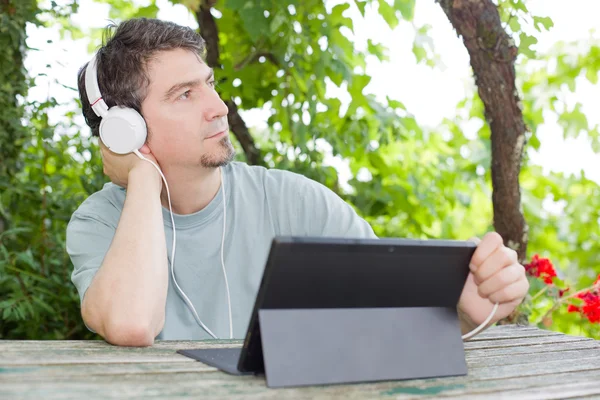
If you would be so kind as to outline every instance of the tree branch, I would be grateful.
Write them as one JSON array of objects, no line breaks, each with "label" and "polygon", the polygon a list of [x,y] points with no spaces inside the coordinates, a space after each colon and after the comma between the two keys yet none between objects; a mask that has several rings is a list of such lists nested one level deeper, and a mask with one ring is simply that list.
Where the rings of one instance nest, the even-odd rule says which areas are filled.
[{"label": "tree branch", "polygon": [[517,251],[521,262],[525,261],[528,238],[528,229],[521,208],[521,197],[519,179],[526,129],[521,109],[519,97],[515,82],[515,71],[514,64],[518,51],[513,41],[503,28],[496,6],[491,0],[437,0],[455,29],[462,38],[470,57],[470,63],[474,72],[479,95],[485,106],[485,117],[491,129],[492,159],[491,169],[493,192],[494,225],[497,232],[504,238],[505,244]]},{"label": "tree branch", "polygon": [[[220,59],[218,30],[216,22],[210,11],[216,2],[215,0],[203,0],[195,13],[200,29],[200,35],[205,39],[207,51],[206,56],[206,61],[209,66],[213,68],[220,68]],[[243,120],[233,99],[225,101],[229,110],[228,117],[230,128],[236,137],[242,147],[246,157],[247,162],[252,165],[262,164],[262,157],[260,151],[256,146],[247,126]]]},{"label": "tree branch", "polygon": [[247,127],[238,112],[237,106],[233,100],[229,100],[225,102],[229,110],[228,119],[230,127],[235,134],[246,156],[248,163],[252,165],[259,165],[263,164],[260,151],[255,147],[254,141]]},{"label": "tree branch", "polygon": [[264,57],[270,61],[276,66],[280,66],[279,62],[273,53],[266,51],[258,51],[241,60],[242,61],[235,65],[235,70],[239,70],[250,64],[254,63],[260,59],[260,57]]}]

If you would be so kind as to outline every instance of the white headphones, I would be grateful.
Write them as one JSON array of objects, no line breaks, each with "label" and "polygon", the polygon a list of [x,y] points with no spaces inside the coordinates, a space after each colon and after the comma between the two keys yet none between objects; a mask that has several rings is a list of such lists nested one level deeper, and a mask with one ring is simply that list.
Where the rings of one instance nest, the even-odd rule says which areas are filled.
[{"label": "white headphones", "polygon": [[109,109],[102,97],[97,80],[97,60],[95,54],[87,65],[85,76],[85,88],[90,105],[95,114],[102,118],[99,130],[101,141],[112,151],[119,154],[127,154],[140,149],[146,141],[147,135],[147,127],[144,119],[135,109],[116,106]]},{"label": "white headphones", "polygon": [[[144,119],[135,109],[117,106],[109,108],[102,97],[97,80],[97,61],[95,53],[85,70],[85,88],[88,100],[92,109],[96,115],[102,119],[99,130],[100,138],[107,148],[118,154],[125,154],[134,153],[140,158],[152,164],[157,170],[165,183],[173,231],[173,238],[171,260],[171,273],[173,281],[182,298],[192,313],[197,324],[214,338],[218,339],[216,335],[201,321],[193,305],[175,280],[174,268],[176,241],[176,231],[168,185],[165,177],[157,164],[143,156],[139,151],[146,141],[147,135],[147,127]],[[223,253],[226,224],[226,200],[223,177],[223,171],[221,168],[221,188],[223,199],[223,229],[220,252],[222,269],[224,274],[228,304],[229,330],[230,339],[234,338],[233,333],[231,301],[229,288]]]}]

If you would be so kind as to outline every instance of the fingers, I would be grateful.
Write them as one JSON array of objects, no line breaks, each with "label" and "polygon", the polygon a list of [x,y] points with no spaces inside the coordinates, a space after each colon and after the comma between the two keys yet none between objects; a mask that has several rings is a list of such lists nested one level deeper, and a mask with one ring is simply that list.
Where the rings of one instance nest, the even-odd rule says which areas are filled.
[{"label": "fingers", "polygon": [[495,249],[473,273],[475,280],[478,285],[487,280],[499,271],[512,264],[518,264],[518,256],[516,251],[503,246]]},{"label": "fingers", "polygon": [[488,298],[491,302],[496,303],[506,303],[519,300],[520,301],[524,298],[527,293],[529,289],[529,284],[527,279],[521,279],[491,294]]},{"label": "fingers", "polygon": [[471,269],[474,273],[483,263],[495,250],[503,245],[503,241],[501,237],[498,233],[494,232],[490,232],[484,236],[483,240],[479,243],[476,250],[473,255],[471,259]]},{"label": "fingers", "polygon": [[486,298],[504,288],[508,287],[514,283],[522,279],[526,280],[524,267],[518,263],[514,263],[502,269],[488,279],[482,282],[478,287],[478,293],[482,298]]},{"label": "fingers", "polygon": [[476,244],[477,245],[479,245],[481,243],[481,239],[480,239],[477,237],[472,237],[467,240],[470,241]]}]

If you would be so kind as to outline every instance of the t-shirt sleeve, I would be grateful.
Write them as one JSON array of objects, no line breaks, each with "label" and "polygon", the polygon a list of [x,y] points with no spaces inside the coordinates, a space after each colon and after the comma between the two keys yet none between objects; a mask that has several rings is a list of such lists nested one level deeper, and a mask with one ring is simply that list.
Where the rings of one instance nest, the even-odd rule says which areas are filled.
[{"label": "t-shirt sleeve", "polygon": [[66,238],[66,249],[74,266],[71,278],[73,283],[77,289],[82,304],[86,292],[90,285],[96,273],[100,267],[113,239],[116,230],[116,226],[97,215],[76,211],[73,215],[67,227]]},{"label": "t-shirt sleeve", "polygon": [[367,221],[360,217],[354,209],[333,191],[320,183],[307,178],[301,175],[285,171],[276,171],[273,176],[275,188],[275,204],[278,234],[296,236],[322,236],[342,238],[376,238],[374,231]]}]

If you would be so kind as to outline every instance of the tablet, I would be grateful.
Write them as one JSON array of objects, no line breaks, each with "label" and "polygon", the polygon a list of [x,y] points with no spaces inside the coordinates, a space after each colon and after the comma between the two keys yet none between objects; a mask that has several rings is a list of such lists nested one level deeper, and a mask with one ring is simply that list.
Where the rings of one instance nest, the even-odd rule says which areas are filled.
[{"label": "tablet", "polygon": [[179,350],[180,353],[233,374],[264,373],[264,365],[259,313],[264,310],[311,310],[354,309],[443,308],[455,310],[469,272],[469,264],[476,247],[475,243],[468,241],[395,239],[357,239],[313,237],[276,237],[272,242],[242,349]]}]

